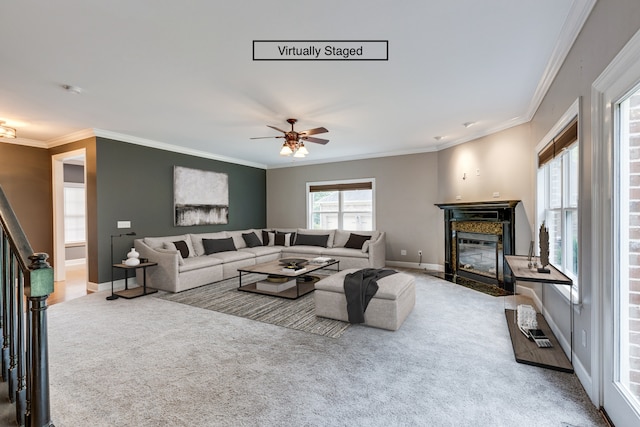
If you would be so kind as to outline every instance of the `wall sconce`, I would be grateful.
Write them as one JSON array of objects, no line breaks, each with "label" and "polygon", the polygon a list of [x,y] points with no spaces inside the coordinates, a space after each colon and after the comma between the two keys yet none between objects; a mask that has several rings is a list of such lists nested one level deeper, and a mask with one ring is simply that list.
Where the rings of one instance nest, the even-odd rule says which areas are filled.
[{"label": "wall sconce", "polygon": [[4,121],[0,121],[0,138],[12,138],[10,139],[16,138],[16,129],[10,127],[6,125]]}]

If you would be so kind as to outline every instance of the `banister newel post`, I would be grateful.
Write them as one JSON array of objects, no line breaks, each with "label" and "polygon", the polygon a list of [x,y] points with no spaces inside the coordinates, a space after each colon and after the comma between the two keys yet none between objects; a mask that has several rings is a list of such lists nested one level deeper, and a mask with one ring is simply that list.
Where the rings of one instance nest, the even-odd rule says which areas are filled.
[{"label": "banister newel post", "polygon": [[46,313],[47,307],[46,299],[54,291],[53,270],[47,261],[49,255],[45,253],[35,253],[29,257],[31,261],[28,286],[24,289],[29,301],[32,332],[30,336],[31,346],[30,369],[31,375],[29,393],[28,416],[31,426],[52,426],[50,415],[50,406],[48,360],[47,317]]}]

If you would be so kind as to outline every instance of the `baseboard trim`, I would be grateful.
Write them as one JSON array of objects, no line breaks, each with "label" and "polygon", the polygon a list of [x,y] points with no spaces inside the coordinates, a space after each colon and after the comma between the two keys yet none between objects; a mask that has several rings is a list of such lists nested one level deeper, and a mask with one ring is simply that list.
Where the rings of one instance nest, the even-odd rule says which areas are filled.
[{"label": "baseboard trim", "polygon": [[444,272],[444,265],[422,263],[418,263],[397,261],[386,261],[386,266],[393,267],[401,267],[415,269],[434,271]]},{"label": "baseboard trim", "polygon": [[[108,282],[98,283],[92,282],[88,282],[87,287],[88,292],[94,292],[111,291],[111,281]],[[125,289],[125,279],[119,279],[113,281],[113,287],[114,291],[123,290]],[[128,280],[128,284],[129,288],[137,286],[137,282],[135,277],[130,277]]]}]

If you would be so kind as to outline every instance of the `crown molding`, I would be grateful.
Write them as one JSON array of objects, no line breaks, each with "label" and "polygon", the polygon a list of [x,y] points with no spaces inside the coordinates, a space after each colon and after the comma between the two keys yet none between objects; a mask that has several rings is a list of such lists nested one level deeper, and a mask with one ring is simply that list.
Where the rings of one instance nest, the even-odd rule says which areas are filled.
[{"label": "crown molding", "polygon": [[100,137],[139,145],[178,153],[193,156],[215,160],[252,167],[263,169],[268,167],[264,164],[256,163],[240,159],[217,155],[199,150],[190,149],[175,145],[148,139],[133,136],[99,129],[92,129],[93,133],[95,137]]},{"label": "crown molding", "polygon": [[17,137],[19,138],[0,138],[0,142],[5,143],[18,145],[27,146],[38,148],[44,148],[44,149],[48,148],[46,144],[41,141]]},{"label": "crown molding", "polygon": [[538,109],[571,49],[597,1],[598,0],[574,0],[561,31],[549,61],[535,91],[525,116],[525,121],[530,121]]},{"label": "crown molding", "polygon": [[67,144],[85,139],[92,138],[96,136],[93,129],[88,128],[84,129],[46,141],[47,148],[51,148]]}]

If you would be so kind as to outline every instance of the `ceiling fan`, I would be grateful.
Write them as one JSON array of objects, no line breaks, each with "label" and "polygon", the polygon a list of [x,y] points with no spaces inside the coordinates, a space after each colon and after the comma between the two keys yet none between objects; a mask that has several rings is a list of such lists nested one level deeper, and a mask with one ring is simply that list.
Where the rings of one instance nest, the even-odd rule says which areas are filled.
[{"label": "ceiling fan", "polygon": [[286,120],[291,126],[291,131],[286,131],[274,126],[268,125],[267,126],[284,134],[282,136],[254,137],[249,139],[282,138],[286,139],[285,140],[279,155],[285,156],[289,156],[293,154],[294,157],[305,157],[308,153],[308,151],[304,145],[304,142],[311,142],[326,145],[330,140],[309,136],[312,135],[329,132],[326,128],[320,127],[299,132],[294,131],[294,125],[298,119],[290,118]]}]

